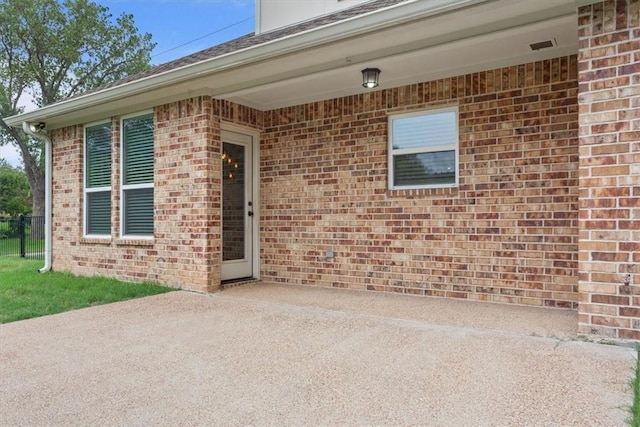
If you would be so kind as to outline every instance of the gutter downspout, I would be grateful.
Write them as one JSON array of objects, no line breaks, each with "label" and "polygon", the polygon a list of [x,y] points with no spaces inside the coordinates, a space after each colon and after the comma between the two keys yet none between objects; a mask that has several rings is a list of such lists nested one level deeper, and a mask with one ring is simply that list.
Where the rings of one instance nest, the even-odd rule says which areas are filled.
[{"label": "gutter downspout", "polygon": [[45,231],[45,263],[43,267],[37,271],[44,273],[51,270],[52,262],[52,252],[51,248],[52,244],[52,159],[52,145],[51,140],[45,131],[25,121],[22,124],[22,128],[25,133],[45,143]]}]

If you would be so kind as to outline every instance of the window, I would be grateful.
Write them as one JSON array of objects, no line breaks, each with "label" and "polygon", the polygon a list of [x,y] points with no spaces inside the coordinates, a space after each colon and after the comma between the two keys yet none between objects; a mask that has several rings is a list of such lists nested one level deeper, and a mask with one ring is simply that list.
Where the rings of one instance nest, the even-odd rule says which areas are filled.
[{"label": "window", "polygon": [[85,182],[84,189],[85,195],[84,199],[85,203],[84,232],[85,236],[111,236],[111,123],[102,123],[85,127]]},{"label": "window", "polygon": [[448,108],[398,115],[389,117],[389,189],[442,187],[454,187],[458,185],[458,129],[457,108]]},{"label": "window", "polygon": [[128,237],[138,237],[147,238],[153,236],[154,221],[153,217],[154,209],[153,185],[154,173],[154,152],[153,148],[154,132],[153,113],[122,119],[122,184],[121,235]]}]

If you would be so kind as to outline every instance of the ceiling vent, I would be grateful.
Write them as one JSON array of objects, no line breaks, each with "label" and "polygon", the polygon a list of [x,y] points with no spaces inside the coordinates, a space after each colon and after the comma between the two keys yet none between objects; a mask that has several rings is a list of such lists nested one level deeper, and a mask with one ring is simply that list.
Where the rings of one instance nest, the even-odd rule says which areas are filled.
[{"label": "ceiling vent", "polygon": [[548,40],[534,43],[530,44],[530,46],[531,50],[535,51],[556,46],[557,44],[554,37],[554,39],[552,40]]}]

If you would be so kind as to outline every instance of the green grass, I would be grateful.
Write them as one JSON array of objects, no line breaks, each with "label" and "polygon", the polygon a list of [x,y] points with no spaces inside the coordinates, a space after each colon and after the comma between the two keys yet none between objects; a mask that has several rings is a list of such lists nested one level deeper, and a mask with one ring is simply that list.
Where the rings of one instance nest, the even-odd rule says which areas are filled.
[{"label": "green grass", "polygon": [[80,277],[65,273],[57,272],[51,272],[43,274],[37,271],[42,265],[43,261],[4,257],[0,257],[0,323],[5,323],[63,312],[76,309],[173,291],[174,289],[151,284],[142,284],[124,283],[116,280],[97,277]]},{"label": "green grass", "polygon": [[637,346],[637,354],[636,365],[634,374],[634,378],[632,381],[632,388],[634,396],[632,407],[630,408],[631,416],[630,414],[629,424],[633,427],[640,427],[640,343]]}]

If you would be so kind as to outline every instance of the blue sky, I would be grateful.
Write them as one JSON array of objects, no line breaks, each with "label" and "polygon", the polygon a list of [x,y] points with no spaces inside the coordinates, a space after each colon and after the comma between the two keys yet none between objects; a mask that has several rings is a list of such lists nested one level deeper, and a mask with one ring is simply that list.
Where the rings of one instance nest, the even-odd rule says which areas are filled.
[{"label": "blue sky", "polygon": [[[93,0],[94,2],[107,7],[114,18],[124,13],[133,14],[135,23],[140,33],[150,33],[157,45],[152,54],[152,64],[157,65],[195,52],[254,31],[255,26],[254,19],[255,0]],[[22,164],[18,153],[12,146],[0,147],[0,156],[16,167]]]},{"label": "blue sky", "polygon": [[[254,31],[254,16],[255,0],[93,0],[97,3],[109,8],[114,17],[126,13],[133,14],[136,25],[141,33],[151,33],[157,45],[151,61],[155,64],[163,63]],[[200,39],[181,47],[177,47],[196,39]]]}]

